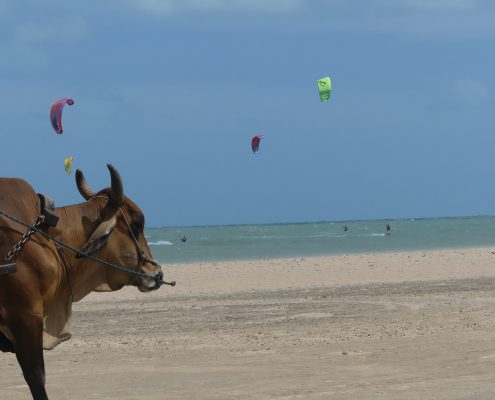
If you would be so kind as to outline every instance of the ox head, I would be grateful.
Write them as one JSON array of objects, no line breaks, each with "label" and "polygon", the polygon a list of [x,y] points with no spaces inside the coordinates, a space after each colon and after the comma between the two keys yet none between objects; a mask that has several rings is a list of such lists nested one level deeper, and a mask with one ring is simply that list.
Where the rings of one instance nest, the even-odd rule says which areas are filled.
[{"label": "ox head", "polygon": [[[87,223],[91,230],[89,238],[83,246],[82,252],[93,255],[104,260],[112,262],[129,270],[147,274],[153,276],[158,274],[162,276],[160,265],[152,258],[150,250],[144,236],[144,215],[138,206],[124,195],[123,182],[118,172],[112,165],[107,164],[111,178],[111,187],[97,192],[92,191],[80,169],[76,171],[76,183],[79,191],[86,200],[95,202],[95,206],[98,211],[92,221]],[[101,265],[106,271],[106,283],[110,290],[116,290],[127,284],[137,286],[139,290],[144,292],[157,289],[159,285],[153,278],[133,275],[126,272],[113,270],[108,267]]]}]

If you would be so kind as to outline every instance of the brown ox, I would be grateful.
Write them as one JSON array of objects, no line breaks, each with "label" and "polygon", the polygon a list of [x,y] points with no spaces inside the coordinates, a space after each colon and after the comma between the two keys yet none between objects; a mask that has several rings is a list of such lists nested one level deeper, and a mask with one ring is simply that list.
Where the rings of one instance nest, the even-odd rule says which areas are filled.
[{"label": "brown ox", "polygon": [[[71,251],[58,249],[55,243],[36,232],[16,258],[17,272],[0,276],[0,351],[15,353],[34,400],[48,399],[45,388],[45,377],[43,349],[51,349],[70,337],[71,302],[80,300],[92,291],[115,291],[126,285],[133,285],[144,292],[156,289],[160,286],[153,278],[134,275],[108,267],[86,257],[78,257]],[[76,173],[77,188],[86,201],[81,204],[57,208],[58,223],[55,228],[42,227],[48,234],[78,249],[131,270],[137,271],[150,275],[162,275],[160,267],[153,259],[143,233],[144,215],[138,206],[125,196],[121,179],[116,169],[108,164],[111,177],[111,187],[96,193],[90,189],[79,169]],[[32,225],[40,213],[40,200],[29,184],[21,179],[0,178],[0,210]],[[22,226],[0,215],[0,261],[27,230]]]}]

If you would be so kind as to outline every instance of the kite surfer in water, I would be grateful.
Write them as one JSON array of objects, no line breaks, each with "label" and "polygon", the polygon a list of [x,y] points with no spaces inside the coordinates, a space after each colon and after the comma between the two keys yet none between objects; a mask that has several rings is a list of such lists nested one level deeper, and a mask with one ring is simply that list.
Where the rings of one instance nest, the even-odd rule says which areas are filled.
[{"label": "kite surfer in water", "polygon": [[348,230],[348,226],[346,225],[343,226],[344,231],[347,231]]},{"label": "kite surfer in water", "polygon": [[181,241],[184,242],[188,241],[187,240],[187,237],[184,235],[185,236],[181,237]]},{"label": "kite surfer in water", "polygon": [[386,234],[389,235],[391,234],[391,229],[390,224],[387,223],[386,226]]}]

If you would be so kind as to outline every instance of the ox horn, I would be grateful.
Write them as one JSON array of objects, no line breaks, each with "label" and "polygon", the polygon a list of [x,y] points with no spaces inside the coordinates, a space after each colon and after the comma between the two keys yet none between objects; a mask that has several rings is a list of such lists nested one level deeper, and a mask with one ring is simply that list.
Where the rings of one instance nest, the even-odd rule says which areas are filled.
[{"label": "ox horn", "polygon": [[77,169],[75,177],[76,177],[76,184],[79,191],[82,196],[85,200],[87,200],[95,196],[97,194],[96,193],[92,191],[87,182],[81,170]]},{"label": "ox horn", "polygon": [[117,205],[121,206],[124,201],[124,192],[122,180],[119,173],[115,167],[110,164],[106,164],[110,172],[111,178],[111,192],[110,197]]}]

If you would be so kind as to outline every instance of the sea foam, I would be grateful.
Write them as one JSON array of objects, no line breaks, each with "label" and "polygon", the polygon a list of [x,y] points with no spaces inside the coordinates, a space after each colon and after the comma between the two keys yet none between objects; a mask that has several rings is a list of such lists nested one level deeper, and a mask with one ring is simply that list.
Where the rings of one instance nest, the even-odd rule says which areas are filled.
[{"label": "sea foam", "polygon": [[156,242],[148,242],[148,245],[155,246],[173,245],[174,244],[169,241],[164,240],[160,240]]}]

